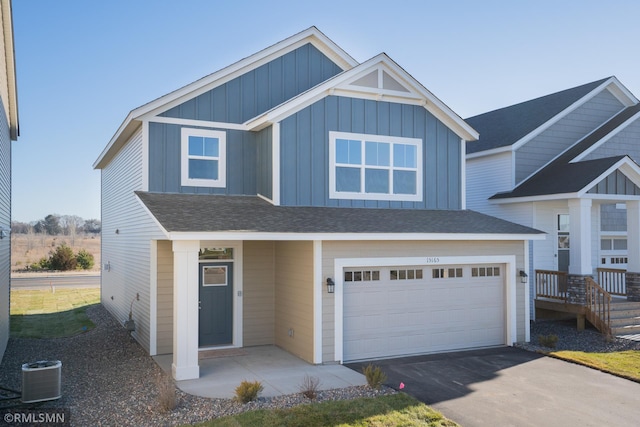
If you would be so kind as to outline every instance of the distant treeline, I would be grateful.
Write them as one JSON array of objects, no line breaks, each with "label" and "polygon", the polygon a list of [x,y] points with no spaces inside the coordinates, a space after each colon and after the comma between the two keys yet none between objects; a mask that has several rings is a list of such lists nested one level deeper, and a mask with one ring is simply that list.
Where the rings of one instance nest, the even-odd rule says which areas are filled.
[{"label": "distant treeline", "polygon": [[73,236],[84,233],[89,234],[99,234],[101,231],[101,221],[97,219],[90,219],[84,220],[78,216],[70,215],[62,215],[50,214],[43,219],[27,223],[16,221],[11,221],[11,230],[12,234],[40,234]]}]

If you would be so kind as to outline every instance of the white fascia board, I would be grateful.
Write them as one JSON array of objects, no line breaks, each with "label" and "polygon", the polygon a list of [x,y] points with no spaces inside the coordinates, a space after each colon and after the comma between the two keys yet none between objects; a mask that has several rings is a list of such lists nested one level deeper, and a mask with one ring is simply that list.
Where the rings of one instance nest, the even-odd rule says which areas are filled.
[{"label": "white fascia board", "polygon": [[303,31],[207,76],[137,108],[131,111],[94,164],[94,168],[101,168],[107,155],[114,149],[118,149],[124,144],[121,140],[123,131],[129,127],[131,121],[141,119],[149,120],[158,114],[229,81],[240,75],[258,67],[307,43],[312,44],[344,70],[352,69],[359,63],[316,28],[311,27]]},{"label": "white fascia board", "polygon": [[[469,153],[466,154],[466,159],[468,160],[499,154],[510,152],[513,152],[513,148],[510,144],[506,146],[500,147],[484,151]],[[470,142],[473,143],[473,141]]]},{"label": "white fascia board", "polygon": [[576,198],[580,197],[578,193],[560,193],[558,194],[540,195],[536,196],[520,197],[515,197],[499,199],[489,199],[488,201],[493,204],[502,204],[523,203],[534,202],[547,201],[567,199]]},{"label": "white fascia board", "polygon": [[614,76],[608,80],[608,88],[613,95],[623,104],[628,107],[636,104],[640,102],[618,79]]},{"label": "white fascia board", "polygon": [[[169,238],[170,234],[160,223],[147,207],[137,195],[135,195],[136,199],[140,204],[149,217],[151,218],[161,232],[167,239],[171,240],[173,240]],[[180,240],[184,240],[186,239],[182,239]],[[195,239],[190,239],[193,240]]]},{"label": "white fascia board", "polygon": [[352,86],[347,91],[340,86],[382,66],[389,70],[393,75],[416,92],[413,94],[401,95],[401,92],[391,91],[384,91],[381,95],[386,100],[393,98],[395,102],[407,103],[421,105],[463,139],[468,140],[474,140],[478,139],[479,134],[461,118],[450,109],[416,80],[394,62],[386,54],[382,53],[355,67],[342,73],[282,104],[245,123],[252,129],[259,130],[272,123],[277,122],[297,112],[320,99],[336,93],[352,94],[353,97],[381,100],[380,95],[371,95],[371,90],[356,91]]},{"label": "white fascia board", "polygon": [[520,234],[488,234],[440,233],[280,233],[237,231],[229,231],[227,232],[168,232],[168,238],[173,241],[188,240],[227,240],[231,241],[240,240],[283,241],[378,241],[388,241],[392,240],[401,241],[496,241],[544,240],[544,233]]},{"label": "white fascia board", "polygon": [[134,120],[132,113],[131,112],[120,126],[100,155],[92,165],[94,169],[101,169],[106,166],[111,157],[107,157],[109,153],[115,153],[127,143],[130,138],[137,130],[141,126],[142,122],[138,120]]},{"label": "white fascia board", "polygon": [[608,79],[596,88],[572,104],[531,132],[512,144],[515,151],[559,121],[594,97],[612,83],[615,83],[613,78]]},{"label": "white fascia board", "polygon": [[16,71],[14,37],[13,30],[12,5],[10,0],[2,0],[0,6],[2,10],[2,20],[6,71],[7,75],[8,103],[6,113],[8,117],[10,136],[11,141],[17,140],[19,133],[18,104]]},{"label": "white fascia board", "polygon": [[153,116],[146,121],[156,123],[173,124],[190,127],[201,127],[234,130],[248,131],[250,130],[247,126],[243,124],[198,120],[192,119],[184,119],[159,116]]},{"label": "white fascia board", "polygon": [[[585,186],[577,193],[579,197],[600,198],[603,194],[597,194],[589,195],[587,192],[597,184],[618,169],[636,185],[640,186],[640,170],[637,165],[627,156],[625,156]],[[624,197],[628,197],[627,195],[613,194],[611,195],[617,198]]]},{"label": "white fascia board", "polygon": [[590,147],[571,160],[571,162],[579,162],[597,149],[603,145],[609,140],[623,130],[628,126],[640,118],[640,112],[639,112],[628,119],[616,128],[610,132],[602,138],[595,144]]}]

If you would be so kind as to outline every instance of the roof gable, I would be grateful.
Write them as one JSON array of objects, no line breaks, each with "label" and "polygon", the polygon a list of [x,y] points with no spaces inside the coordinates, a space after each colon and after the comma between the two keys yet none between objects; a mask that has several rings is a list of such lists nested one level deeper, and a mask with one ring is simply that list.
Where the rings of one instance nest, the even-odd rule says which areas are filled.
[{"label": "roof gable", "polygon": [[552,199],[572,197],[580,197],[587,193],[594,194],[615,194],[636,195],[632,186],[640,186],[640,168],[629,156],[618,156],[613,157],[570,163],[555,162],[509,192],[499,193],[491,197],[490,200],[520,202],[524,199]]},{"label": "roof gable", "polygon": [[470,154],[505,148],[515,149],[559,120],[603,90],[608,90],[627,107],[639,102],[614,76],[583,85],[503,108],[465,119],[469,124],[479,131],[480,137],[478,141],[467,145],[467,153]]},{"label": "roof gable", "polygon": [[461,138],[467,140],[475,140],[478,136],[477,132],[440,100],[386,55],[382,53],[357,66],[338,75],[261,115],[246,123],[250,129],[259,130],[283,119],[327,96],[332,95],[417,105],[421,105],[452,130]]},{"label": "roof gable", "polygon": [[140,120],[146,117],[152,117],[183,103],[231,80],[247,72],[255,69],[278,57],[286,54],[306,44],[310,43],[332,61],[344,70],[350,69],[359,63],[316,28],[313,26],[301,32],[205,77],[137,108],[130,112],[93,165],[94,168],[101,168],[105,166],[113,155],[119,150],[140,126]]}]

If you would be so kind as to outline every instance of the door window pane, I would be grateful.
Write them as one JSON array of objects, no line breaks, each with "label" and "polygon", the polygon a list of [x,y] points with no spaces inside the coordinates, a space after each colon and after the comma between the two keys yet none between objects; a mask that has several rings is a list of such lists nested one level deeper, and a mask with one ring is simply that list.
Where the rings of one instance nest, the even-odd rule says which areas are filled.
[{"label": "door window pane", "polygon": [[227,286],[227,266],[203,266],[203,286]]}]

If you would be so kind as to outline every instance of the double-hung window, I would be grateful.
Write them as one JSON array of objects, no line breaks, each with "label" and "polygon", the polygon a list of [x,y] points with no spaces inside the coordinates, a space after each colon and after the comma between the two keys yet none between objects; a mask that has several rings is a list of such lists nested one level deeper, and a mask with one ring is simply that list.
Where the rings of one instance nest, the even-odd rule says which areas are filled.
[{"label": "double-hung window", "polygon": [[339,199],[388,200],[405,201],[422,201],[422,140],[418,138],[410,138],[337,132],[330,132],[329,139],[330,170],[329,172],[330,198]]},{"label": "double-hung window", "polygon": [[226,132],[200,129],[183,128],[181,134],[181,185],[186,186],[213,187],[225,187],[226,183]]}]

